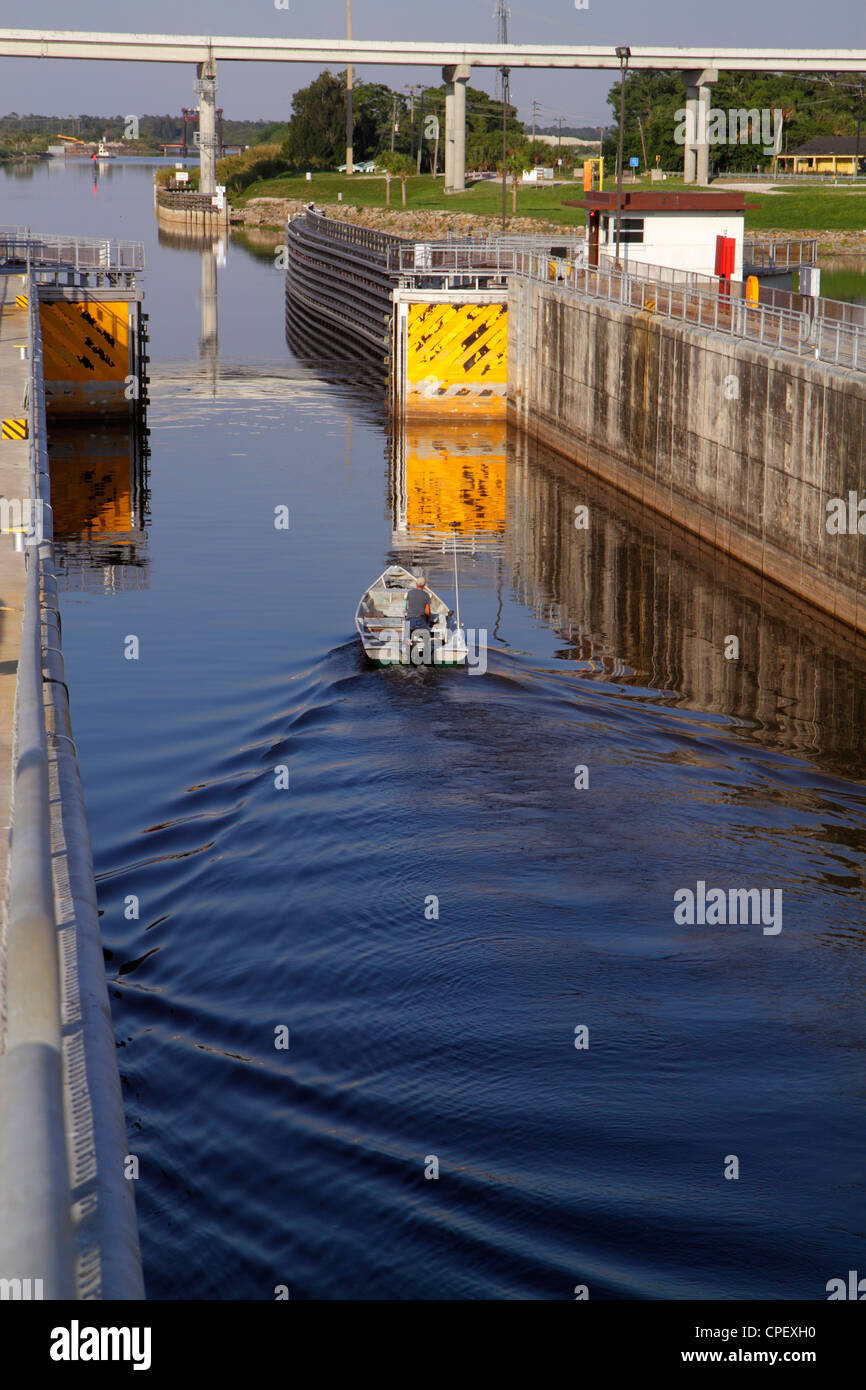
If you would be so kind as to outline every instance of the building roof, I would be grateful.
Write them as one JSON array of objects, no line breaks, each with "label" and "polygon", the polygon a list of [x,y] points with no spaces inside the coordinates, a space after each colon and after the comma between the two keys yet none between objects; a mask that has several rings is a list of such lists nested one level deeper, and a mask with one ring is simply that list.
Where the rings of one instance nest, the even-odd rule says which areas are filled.
[{"label": "building roof", "polygon": [[[640,213],[645,212],[701,212],[714,213],[731,212],[744,213],[747,206],[744,193],[740,191],[708,192],[661,192],[633,191],[623,187],[622,194],[622,208],[624,212]],[[584,200],[568,202],[564,205],[582,207],[589,211],[615,212],[617,205],[617,192],[587,192]]]},{"label": "building roof", "polygon": [[[853,136],[819,136],[810,140],[796,149],[787,153],[798,155],[823,155],[827,156],[838,155],[853,155],[857,153],[857,138]],[[866,132],[859,141],[859,152],[866,157]]]}]

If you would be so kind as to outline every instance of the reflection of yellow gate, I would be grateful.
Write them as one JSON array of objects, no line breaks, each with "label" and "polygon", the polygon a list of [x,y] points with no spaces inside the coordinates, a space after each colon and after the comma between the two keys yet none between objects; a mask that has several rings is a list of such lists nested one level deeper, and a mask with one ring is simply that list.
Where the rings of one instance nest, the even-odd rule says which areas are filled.
[{"label": "reflection of yellow gate", "polygon": [[95,537],[111,535],[118,545],[131,541],[134,527],[132,511],[132,466],[129,431],[87,433],[70,423],[54,427],[52,434],[51,493],[55,535],[59,538],[83,534]]},{"label": "reflection of yellow gate", "polygon": [[501,534],[505,530],[506,425],[504,421],[479,422],[468,429],[465,424],[449,423],[422,425],[407,424],[404,431],[405,475],[394,492],[403,498],[406,529],[410,532],[434,533],[455,531],[459,535]]},{"label": "reflection of yellow gate", "polygon": [[475,302],[432,299],[409,301],[409,290],[404,301],[397,291],[397,350],[394,355],[395,397],[408,416],[445,415],[503,416],[506,408],[507,363],[507,305],[502,291]]}]

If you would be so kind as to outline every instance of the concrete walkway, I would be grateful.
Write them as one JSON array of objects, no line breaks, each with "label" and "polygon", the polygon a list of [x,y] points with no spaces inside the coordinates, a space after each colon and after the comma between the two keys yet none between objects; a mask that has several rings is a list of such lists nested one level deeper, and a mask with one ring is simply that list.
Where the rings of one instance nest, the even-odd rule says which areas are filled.
[{"label": "concrete walkway", "polygon": [[[25,556],[23,551],[15,552],[13,535],[0,534],[0,882],[3,886],[4,920],[12,794],[12,746],[15,697],[25,591]],[[21,356],[19,345],[27,342],[27,311],[15,307],[15,297],[25,288],[21,274],[0,273],[0,416],[21,418],[27,414],[24,402],[30,365]],[[29,441],[0,439],[0,498],[25,500],[30,495]],[[0,1047],[2,1051],[5,1016],[5,928],[0,934]]]}]

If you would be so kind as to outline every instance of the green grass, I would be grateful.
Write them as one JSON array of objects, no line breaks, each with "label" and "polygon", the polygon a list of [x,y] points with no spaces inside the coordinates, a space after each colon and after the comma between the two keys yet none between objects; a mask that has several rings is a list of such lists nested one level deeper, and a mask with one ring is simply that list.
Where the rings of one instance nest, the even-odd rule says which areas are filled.
[{"label": "green grass", "polygon": [[[232,206],[243,207],[251,198],[266,197],[314,201],[318,204],[337,203],[337,193],[342,191],[344,202],[360,207],[385,207],[385,180],[383,176],[323,174],[314,174],[311,181],[295,176],[286,176],[257,182],[232,198]],[[501,210],[501,184],[479,183],[460,194],[444,195],[442,176],[435,180],[430,175],[410,176],[407,182],[407,209],[440,210],[475,213],[484,216],[498,216]],[[583,225],[586,217],[580,208],[565,208],[561,205],[566,198],[578,200],[583,198],[582,180],[574,180],[574,186],[540,189],[518,188],[518,216],[536,217],[569,225]],[[402,208],[400,179],[396,177],[391,182],[391,208],[397,212]],[[512,217],[512,192],[510,184],[507,191],[507,217]]]},{"label": "green grass", "polygon": [[[800,186],[774,194],[746,193],[746,202],[759,205],[746,212],[747,234],[775,228],[792,232],[819,231],[866,230],[866,189],[859,191],[832,188]],[[258,182],[231,199],[234,206],[243,207],[251,198],[268,197],[314,201],[324,205],[338,202],[337,194],[342,191],[344,202],[363,207],[385,207],[385,177],[322,173],[313,175],[311,182],[299,176],[285,176]],[[434,209],[498,217],[501,210],[501,185],[482,181],[460,194],[445,195],[441,175],[435,182],[431,175],[411,176],[407,182],[407,208],[421,210]],[[586,219],[582,209],[562,206],[567,199],[577,201],[583,198],[582,179],[575,179],[573,185],[561,185],[551,188],[518,187],[517,215],[582,226]],[[624,189],[639,188],[645,191],[671,191],[686,187],[680,179],[668,179],[662,185],[641,181],[634,186],[626,179]],[[400,180],[396,177],[391,184],[391,208],[398,211],[402,208]],[[510,185],[507,194],[507,217],[512,217],[512,191]],[[606,179],[606,189],[616,186]]]},{"label": "green grass", "polygon": [[794,231],[866,230],[866,190],[859,192],[835,189],[799,188],[781,193],[746,195],[747,202],[759,203],[760,207],[746,213],[747,230],[755,231],[773,228]]}]

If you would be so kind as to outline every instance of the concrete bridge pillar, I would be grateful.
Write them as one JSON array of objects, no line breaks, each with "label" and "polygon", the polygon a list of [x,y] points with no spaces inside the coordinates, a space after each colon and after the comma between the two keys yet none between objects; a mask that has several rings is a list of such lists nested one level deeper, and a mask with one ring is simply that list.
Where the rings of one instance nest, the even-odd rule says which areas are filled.
[{"label": "concrete bridge pillar", "polygon": [[686,140],[684,148],[684,182],[707,186],[709,182],[709,148],[707,134],[713,84],[718,80],[718,71],[710,69],[683,72],[686,85],[687,103],[687,117]]},{"label": "concrete bridge pillar", "polygon": [[215,97],[217,86],[215,60],[210,59],[197,65],[196,89],[199,99],[200,194],[212,197],[216,191],[216,142]]},{"label": "concrete bridge pillar", "polygon": [[471,75],[471,66],[463,64],[443,67],[442,73],[446,88],[445,113],[445,191],[459,192],[465,189],[466,84]]}]

